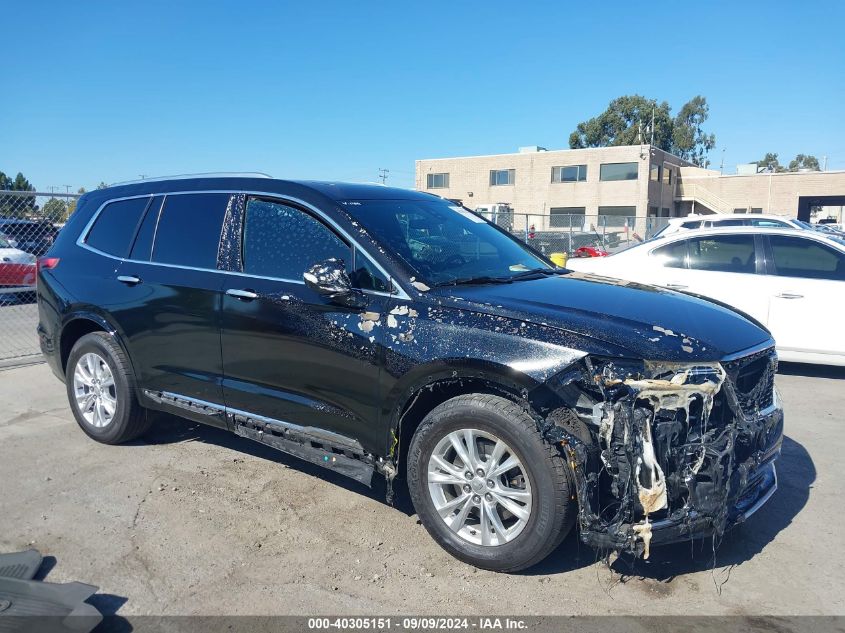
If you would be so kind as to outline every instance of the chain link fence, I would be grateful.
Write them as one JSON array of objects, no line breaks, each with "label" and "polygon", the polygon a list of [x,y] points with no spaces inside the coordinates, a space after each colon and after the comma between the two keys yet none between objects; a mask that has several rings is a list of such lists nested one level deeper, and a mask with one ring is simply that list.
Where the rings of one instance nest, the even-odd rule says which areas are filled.
[{"label": "chain link fence", "polygon": [[555,215],[553,214],[507,213],[480,213],[486,217],[547,256],[556,253],[565,253],[568,257],[579,256],[591,256],[602,252],[611,254],[647,240],[668,224],[670,218],[598,215]]},{"label": "chain link fence", "polygon": [[40,353],[36,330],[38,318],[35,300],[36,260],[47,252],[67,219],[74,209],[79,195],[3,190],[0,194],[0,367],[36,360]]}]

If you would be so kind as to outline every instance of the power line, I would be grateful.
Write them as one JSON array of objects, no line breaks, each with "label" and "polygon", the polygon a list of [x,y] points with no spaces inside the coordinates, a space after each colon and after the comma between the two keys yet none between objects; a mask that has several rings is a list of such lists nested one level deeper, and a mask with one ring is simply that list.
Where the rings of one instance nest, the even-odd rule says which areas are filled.
[{"label": "power line", "polygon": [[389,173],[389,169],[383,168],[379,168],[379,178],[381,179],[382,183],[382,184],[386,184],[386,181]]}]

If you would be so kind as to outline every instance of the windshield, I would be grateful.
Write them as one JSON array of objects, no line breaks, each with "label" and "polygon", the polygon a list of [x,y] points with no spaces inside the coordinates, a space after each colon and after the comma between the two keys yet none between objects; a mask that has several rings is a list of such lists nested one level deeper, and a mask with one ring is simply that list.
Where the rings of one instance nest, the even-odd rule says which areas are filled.
[{"label": "windshield", "polygon": [[503,233],[480,217],[469,211],[446,200],[375,200],[347,201],[342,203],[374,237],[405,262],[418,278],[433,285],[474,281],[492,281],[509,280],[535,269],[539,274],[555,270],[518,241]]}]

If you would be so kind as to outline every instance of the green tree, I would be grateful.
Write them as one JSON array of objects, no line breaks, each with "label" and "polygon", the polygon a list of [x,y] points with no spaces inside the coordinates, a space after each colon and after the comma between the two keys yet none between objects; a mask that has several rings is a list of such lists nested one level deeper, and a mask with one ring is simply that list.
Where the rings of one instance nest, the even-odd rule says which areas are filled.
[{"label": "green tree", "polygon": [[[78,199],[74,198],[69,200],[67,207],[67,219],[71,216],[76,209]],[[86,188],[82,187],[78,189],[77,193],[81,195],[86,193]]]},{"label": "green tree", "polygon": [[814,156],[810,155],[798,154],[789,164],[788,171],[795,172],[804,169],[812,171],[820,171],[820,167],[818,159]]},{"label": "green tree", "polygon": [[104,189],[108,187],[108,184],[104,183],[106,182],[101,181],[97,187],[98,190]]},{"label": "green tree", "polygon": [[778,154],[769,152],[767,152],[764,157],[756,162],[758,168],[758,172],[763,171],[770,171],[776,173],[781,173],[787,170],[779,163]]},{"label": "green tree", "polygon": [[629,95],[615,98],[603,113],[579,124],[569,137],[569,146],[574,149],[593,147],[601,147],[649,143],[668,152],[673,153],[697,165],[703,166],[707,165],[707,154],[715,145],[715,135],[706,133],[702,128],[709,115],[709,107],[704,97],[698,95],[683,106],[676,117],[671,117],[671,108],[666,101],[661,102],[638,95]]},{"label": "green tree", "polygon": [[672,153],[698,166],[705,167],[709,164],[707,156],[715,145],[715,135],[704,132],[702,126],[709,117],[709,107],[704,97],[699,95],[684,104],[673,122],[672,145]]},{"label": "green tree", "polygon": [[[0,216],[22,218],[33,214],[36,209],[35,200],[35,196],[5,195],[0,195]],[[7,191],[35,191],[34,186],[19,172],[13,179],[0,171],[0,190]]]},{"label": "green tree", "polygon": [[652,137],[652,114],[654,119],[654,145],[668,151],[671,146],[673,123],[670,114],[670,108],[667,102],[658,103],[654,100],[639,95],[621,96],[611,101],[607,109],[598,116],[578,124],[569,137],[569,144],[572,149],[642,144],[649,143]]},{"label": "green tree", "polygon": [[41,210],[41,215],[52,222],[65,222],[68,216],[68,206],[65,201],[55,197],[52,197],[45,202]]}]

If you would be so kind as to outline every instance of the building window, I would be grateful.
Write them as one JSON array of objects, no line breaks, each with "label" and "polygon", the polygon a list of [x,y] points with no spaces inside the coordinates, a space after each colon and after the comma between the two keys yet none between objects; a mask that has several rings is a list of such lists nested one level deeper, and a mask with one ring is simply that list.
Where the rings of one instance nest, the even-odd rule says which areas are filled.
[{"label": "building window", "polygon": [[658,217],[659,215],[659,208],[656,206],[649,206],[648,209],[648,217]]},{"label": "building window", "polygon": [[660,182],[661,178],[661,166],[657,164],[652,164],[650,167],[650,181],[656,182]]},{"label": "building window", "polygon": [[490,170],[490,185],[494,186],[513,185],[515,180],[515,169],[507,169],[505,170]]},{"label": "building window", "polygon": [[442,188],[449,188],[449,173],[431,173],[427,175],[427,189]]},{"label": "building window", "polygon": [[673,180],[673,170],[667,166],[664,166],[663,171],[663,185],[671,185]]},{"label": "building window", "polygon": [[747,212],[747,208],[734,208],[733,211],[734,214],[744,214]]},{"label": "building window", "polygon": [[556,207],[550,209],[550,222],[549,226],[553,228],[560,228],[581,227],[583,224],[583,219],[585,215],[585,207]]},{"label": "building window", "polygon": [[763,209],[761,208],[756,208],[752,207],[751,209],[751,213],[754,214],[762,214]]},{"label": "building window", "polygon": [[599,214],[599,228],[604,227],[621,227],[625,226],[627,221],[628,226],[632,226],[636,215],[636,206],[601,206],[598,208]]},{"label": "building window", "polygon": [[571,182],[586,181],[587,177],[587,165],[574,165],[570,166],[552,167],[552,183]]},{"label": "building window", "polygon": [[633,162],[629,163],[608,163],[600,165],[600,181],[606,181],[635,180],[638,178],[638,163]]}]

